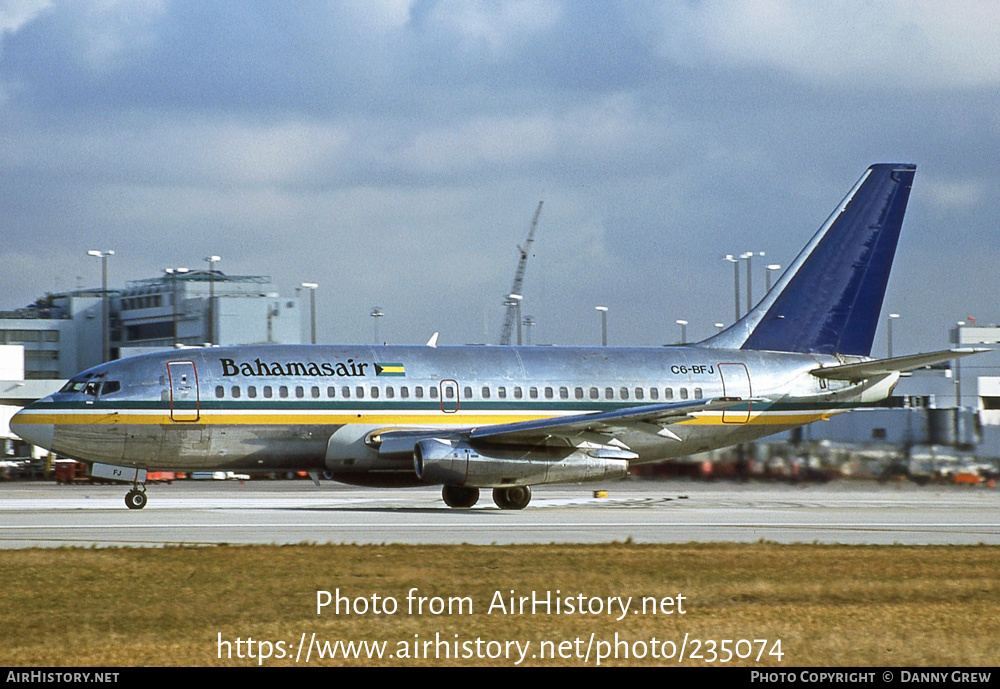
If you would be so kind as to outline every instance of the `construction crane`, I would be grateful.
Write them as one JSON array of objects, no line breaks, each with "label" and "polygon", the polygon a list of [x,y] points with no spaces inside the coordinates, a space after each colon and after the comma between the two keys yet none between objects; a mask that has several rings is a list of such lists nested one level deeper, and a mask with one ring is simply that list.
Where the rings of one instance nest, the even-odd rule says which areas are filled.
[{"label": "construction crane", "polygon": [[519,326],[520,299],[522,294],[522,287],[527,260],[542,207],[544,201],[539,201],[524,246],[517,246],[520,255],[512,287],[504,301],[506,311],[500,341],[500,345],[510,345],[512,332],[515,326]]}]

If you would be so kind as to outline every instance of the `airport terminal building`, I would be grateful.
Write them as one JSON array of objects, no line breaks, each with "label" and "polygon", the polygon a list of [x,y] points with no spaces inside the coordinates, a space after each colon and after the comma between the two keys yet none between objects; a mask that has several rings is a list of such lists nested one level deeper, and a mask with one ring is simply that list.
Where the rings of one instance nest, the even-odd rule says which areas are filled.
[{"label": "airport terminal building", "polygon": [[[107,290],[107,333],[111,360],[147,351],[182,346],[262,344],[295,344],[308,341],[301,296],[283,297],[276,293],[268,276],[229,276],[219,271],[178,269],[165,272],[163,276],[130,282],[124,290]],[[24,347],[24,380],[65,380],[80,371],[102,362],[105,300],[99,288],[45,295],[29,306],[13,311],[0,312],[0,345],[14,345]]]}]

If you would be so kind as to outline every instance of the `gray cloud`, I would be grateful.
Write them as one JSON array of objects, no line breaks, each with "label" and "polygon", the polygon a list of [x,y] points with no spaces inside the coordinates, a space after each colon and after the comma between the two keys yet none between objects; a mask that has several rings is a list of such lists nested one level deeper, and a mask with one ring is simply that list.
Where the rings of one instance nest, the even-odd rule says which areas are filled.
[{"label": "gray cloud", "polygon": [[888,300],[912,324],[896,334],[902,348],[938,347],[956,312],[996,321],[993,287],[964,273],[987,268],[996,257],[1000,67],[998,12],[994,3],[965,3],[940,17],[927,2],[869,4],[588,2],[439,2],[422,0],[278,3],[108,2],[21,3],[0,17],[0,124],[8,134],[0,159],[6,186],[0,200],[5,251],[0,309],[26,304],[45,291],[95,283],[97,272],[84,255],[88,248],[115,248],[112,274],[119,283],[218,253],[227,272],[270,273],[286,292],[303,280],[318,281],[321,337],[334,341],[365,340],[371,332],[367,312],[376,302],[386,310],[382,333],[397,342],[421,342],[436,329],[447,342],[496,340],[517,252],[538,199],[546,201],[527,280],[525,310],[537,318],[536,342],[595,342],[597,302],[611,306],[612,342],[648,344],[675,340],[676,318],[690,320],[689,334],[701,338],[732,317],[731,271],[722,254],[764,249],[770,260],[787,264],[868,164],[887,160],[920,165]]}]

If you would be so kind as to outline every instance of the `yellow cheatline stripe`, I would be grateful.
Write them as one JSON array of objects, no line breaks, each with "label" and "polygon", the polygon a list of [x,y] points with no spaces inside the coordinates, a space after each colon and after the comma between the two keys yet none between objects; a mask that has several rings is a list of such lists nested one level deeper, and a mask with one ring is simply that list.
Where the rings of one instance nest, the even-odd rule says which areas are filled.
[{"label": "yellow cheatline stripe", "polygon": [[[312,411],[293,413],[286,411],[263,413],[259,411],[236,413],[228,412],[202,411],[198,420],[193,420],[193,411],[179,410],[175,413],[176,419],[161,411],[117,413],[70,412],[64,413],[30,413],[21,415],[17,422],[28,424],[81,425],[165,425],[177,423],[188,425],[347,425],[354,424],[456,426],[495,425],[551,418],[564,417],[568,420],[580,415],[564,412],[553,412],[549,414],[517,414],[500,411],[493,414],[433,413],[398,414],[355,412],[319,413]],[[747,422],[735,421],[730,417],[724,421],[721,412],[709,412],[679,421],[674,425],[719,426],[804,424],[827,418],[837,412],[833,410],[819,410],[807,413],[753,412]]]},{"label": "yellow cheatline stripe", "polygon": [[320,414],[307,412],[292,414],[285,412],[269,414],[254,413],[250,414],[202,413],[197,421],[182,419],[195,416],[190,412],[179,412],[175,413],[182,421],[171,419],[169,413],[158,412],[154,414],[115,413],[109,414],[31,414],[19,419],[18,423],[38,425],[44,424],[65,425],[159,425],[175,423],[190,425],[298,425],[307,424],[326,425],[369,424],[416,425],[459,425],[466,426],[502,424],[551,417],[545,416],[528,416],[504,414],[487,415],[437,414],[415,414],[409,415],[354,413]]}]

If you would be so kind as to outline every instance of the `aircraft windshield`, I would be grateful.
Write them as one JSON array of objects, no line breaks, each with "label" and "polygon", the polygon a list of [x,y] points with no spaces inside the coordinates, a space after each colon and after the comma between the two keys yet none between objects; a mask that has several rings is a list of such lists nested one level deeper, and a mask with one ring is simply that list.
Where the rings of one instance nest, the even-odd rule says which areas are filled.
[{"label": "aircraft windshield", "polygon": [[71,379],[58,391],[63,393],[82,392],[87,383],[88,376]]},{"label": "aircraft windshield", "polygon": [[104,374],[85,374],[72,379],[65,385],[61,388],[59,392],[66,393],[81,393],[95,397],[99,394],[108,394],[119,391],[121,388],[120,382],[116,381],[107,381],[103,382],[103,391],[101,377],[102,379]]}]

